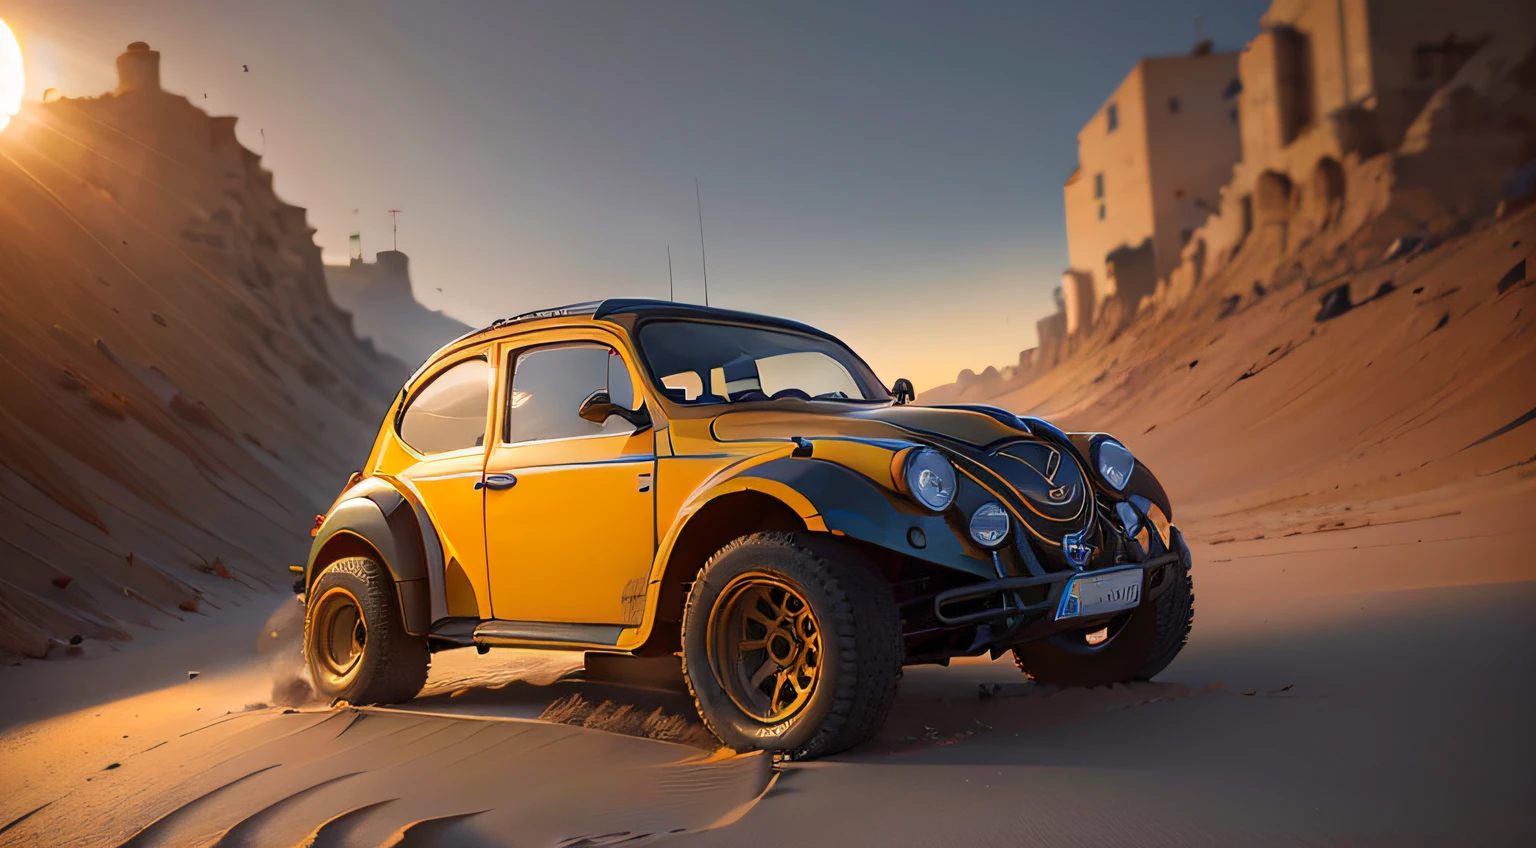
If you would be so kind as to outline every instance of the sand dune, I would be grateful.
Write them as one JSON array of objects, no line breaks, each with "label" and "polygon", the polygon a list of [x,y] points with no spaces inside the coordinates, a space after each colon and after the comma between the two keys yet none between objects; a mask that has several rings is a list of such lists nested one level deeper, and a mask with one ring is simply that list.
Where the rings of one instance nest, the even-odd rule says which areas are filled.
[{"label": "sand dune", "polygon": [[[361,460],[381,410],[405,373],[405,365],[362,344],[326,293],[320,256],[302,210],[279,201],[259,158],[234,140],[234,118],[211,118],[183,98],[140,86],[113,94],[28,105],[0,138],[0,391],[0,651],[41,656],[75,638],[130,639],[131,626],[160,627],[236,605],[286,582],[284,565],[302,559],[307,524]],[[74,650],[101,650],[91,641]]]},{"label": "sand dune", "polygon": [[[1536,287],[1529,280],[1498,291],[1499,281],[1536,251],[1536,208],[1508,219],[1490,221],[1412,257],[1380,260],[1393,229],[1383,226],[1364,231],[1325,259],[1301,252],[1310,274],[1269,283],[1260,297],[1253,288],[1253,268],[1238,262],[1171,314],[1134,320],[1113,342],[1079,351],[1057,368],[1024,386],[999,386],[1001,394],[949,385],[920,398],[923,402],[983,402],[1044,416],[1063,426],[1115,433],[1159,475],[1173,496],[1178,524],[1205,540],[1310,533],[1436,514],[1444,500],[1479,492],[1495,498],[1531,498],[1536,473],[1536,425],[1528,424],[1536,394]],[[1331,320],[1316,320],[1324,292],[1346,285],[1358,306]],[[1239,305],[1220,318],[1233,295]]]}]

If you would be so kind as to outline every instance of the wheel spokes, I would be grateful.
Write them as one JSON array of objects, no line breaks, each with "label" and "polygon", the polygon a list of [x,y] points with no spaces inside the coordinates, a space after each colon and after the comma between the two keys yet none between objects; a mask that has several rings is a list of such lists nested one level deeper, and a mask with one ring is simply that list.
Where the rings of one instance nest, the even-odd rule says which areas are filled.
[{"label": "wheel spokes", "polygon": [[799,592],[775,576],[749,574],[725,590],[718,605],[711,614],[712,656],[725,690],[744,712],[766,723],[782,721],[795,713],[810,699],[819,678],[821,648],[818,624],[809,605]]}]

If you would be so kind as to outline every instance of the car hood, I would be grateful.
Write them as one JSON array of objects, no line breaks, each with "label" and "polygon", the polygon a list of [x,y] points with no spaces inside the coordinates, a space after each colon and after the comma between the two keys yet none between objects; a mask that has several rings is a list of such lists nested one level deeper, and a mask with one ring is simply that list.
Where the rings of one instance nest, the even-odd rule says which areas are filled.
[{"label": "car hood", "polygon": [[711,433],[719,441],[736,441],[795,436],[814,437],[846,437],[913,441],[927,441],[935,438],[965,445],[972,449],[984,451],[1000,442],[1030,436],[1028,425],[1011,413],[982,407],[925,407],[911,406],[851,407],[844,403],[812,403],[796,404],[802,408],[773,407],[725,412],[714,419]]},{"label": "car hood", "polygon": [[1040,419],[1023,419],[1003,410],[989,407],[937,407],[893,406],[851,410],[842,404],[835,412],[770,408],[727,412],[715,418],[711,430],[716,440],[727,441],[787,438],[791,437],[875,440],[889,443],[893,450],[915,442],[943,450],[961,474],[961,498],[979,503],[988,497],[1002,500],[1032,536],[1058,551],[1065,536],[1085,532],[1093,522],[1093,490],[1080,456],[1061,432]]}]

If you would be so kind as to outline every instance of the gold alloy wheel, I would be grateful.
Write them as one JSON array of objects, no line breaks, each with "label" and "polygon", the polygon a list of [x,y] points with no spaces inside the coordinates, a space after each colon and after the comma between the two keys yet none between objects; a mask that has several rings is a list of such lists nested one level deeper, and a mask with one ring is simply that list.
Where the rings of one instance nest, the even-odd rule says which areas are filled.
[{"label": "gold alloy wheel", "polygon": [[820,678],[822,659],[820,628],[815,616],[801,593],[782,579],[756,571],[737,576],[722,592],[710,615],[707,632],[710,664],[718,682],[737,707],[755,719],[771,725],[794,716],[809,701]]},{"label": "gold alloy wheel", "polygon": [[314,634],[313,655],[325,672],[343,682],[357,670],[366,647],[368,632],[358,599],[345,588],[334,586],[326,591],[317,601],[313,621]]}]

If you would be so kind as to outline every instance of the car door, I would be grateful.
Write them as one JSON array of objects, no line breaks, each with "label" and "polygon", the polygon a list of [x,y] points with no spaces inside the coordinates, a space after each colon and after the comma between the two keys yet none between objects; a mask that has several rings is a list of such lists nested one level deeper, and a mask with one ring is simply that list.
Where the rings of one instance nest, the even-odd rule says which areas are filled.
[{"label": "car door", "polygon": [[415,491],[433,523],[444,546],[446,570],[444,581],[448,615],[490,617],[489,588],[485,557],[483,497],[480,487],[486,455],[485,438],[491,417],[490,401],[495,374],[485,350],[447,364],[414,390],[398,420],[397,435],[417,461],[396,475]]},{"label": "car door", "polygon": [[598,425],[577,415],[582,402],[595,391],[608,391],[614,404],[638,409],[637,371],[606,335],[594,330],[582,339],[538,337],[505,346],[500,360],[504,374],[499,434],[487,457],[485,508],[486,537],[494,615],[501,620],[602,625],[635,625],[640,622],[649,572],[655,549],[653,476],[655,471],[654,434],[615,416]]}]

